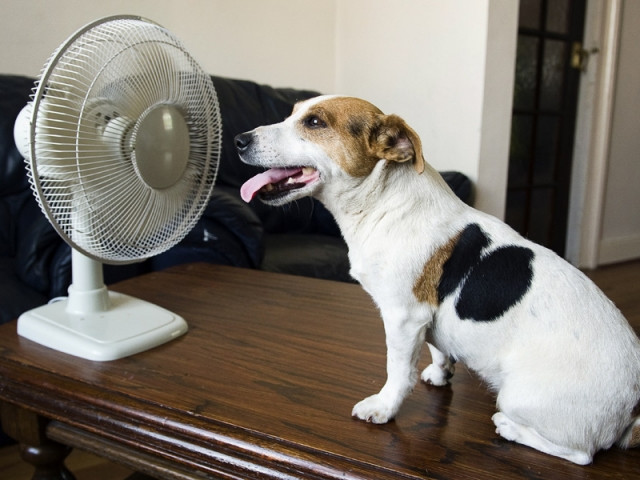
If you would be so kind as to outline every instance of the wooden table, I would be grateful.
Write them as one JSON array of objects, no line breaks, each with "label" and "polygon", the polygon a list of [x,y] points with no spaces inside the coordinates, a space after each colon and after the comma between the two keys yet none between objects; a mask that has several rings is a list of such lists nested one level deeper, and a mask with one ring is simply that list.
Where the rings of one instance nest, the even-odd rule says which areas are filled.
[{"label": "wooden table", "polygon": [[[496,437],[491,419],[495,402],[482,383],[460,364],[450,387],[438,388],[419,384],[401,409],[395,421],[385,425],[372,425],[350,418],[351,407],[360,399],[378,390],[385,380],[385,351],[382,323],[369,297],[356,285],[201,264],[178,267],[119,283],[114,290],[144,298],[183,315],[191,327],[186,336],[158,348],[126,359],[104,363],[83,360],[52,351],[17,336],[14,322],[0,327],[0,395],[4,428],[25,445],[25,457],[41,466],[42,478],[65,478],[60,467],[68,446],[85,449],[159,478],[288,479],[471,479],[640,478],[640,449],[624,452],[615,448],[597,455],[593,466],[580,467]],[[426,347],[421,366],[429,361]]]}]

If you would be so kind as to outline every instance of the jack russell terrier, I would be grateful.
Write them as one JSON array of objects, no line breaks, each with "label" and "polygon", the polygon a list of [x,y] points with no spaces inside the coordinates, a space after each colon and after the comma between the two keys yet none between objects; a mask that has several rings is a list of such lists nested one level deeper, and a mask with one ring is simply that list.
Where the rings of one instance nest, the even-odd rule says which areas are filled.
[{"label": "jack russell terrier", "polygon": [[319,199],[334,216],[349,247],[351,273],[378,305],[384,323],[387,351],[387,380],[380,391],[354,405],[352,416],[375,423],[384,423],[393,418],[418,379],[417,360],[428,328],[433,341],[428,344],[433,363],[422,372],[421,379],[434,385],[445,385],[454,372],[454,362],[461,361],[480,376],[497,395],[497,411],[492,418],[499,436],[579,464],[589,464],[597,450],[609,448],[615,443],[623,447],[640,446],[640,341],[622,314],[588,278],[551,251],[525,239],[497,219],[469,207],[454,195],[437,171],[424,161],[420,138],[399,116],[385,114],[366,101],[342,96],[321,96],[296,104],[290,117],[278,124],[260,127],[235,137],[240,157],[245,163],[270,169],[245,182],[240,193],[247,203],[256,196],[275,207],[309,195]]}]

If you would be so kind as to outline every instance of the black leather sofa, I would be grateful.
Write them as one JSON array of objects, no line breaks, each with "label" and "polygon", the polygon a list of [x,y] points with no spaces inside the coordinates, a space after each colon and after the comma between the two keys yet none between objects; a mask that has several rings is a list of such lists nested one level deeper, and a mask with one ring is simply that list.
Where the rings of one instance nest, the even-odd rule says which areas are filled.
[{"label": "black leather sofa", "polygon": [[[250,82],[213,77],[219,99],[223,123],[223,151],[215,189],[207,209],[196,226],[181,243],[163,254],[140,263],[122,266],[105,266],[105,280],[107,284],[136,275],[182,263],[200,261],[343,281],[350,281],[346,246],[332,217],[318,201],[307,198],[282,208],[270,208],[256,200],[247,206],[239,197],[239,186],[258,170],[239,162],[233,140],[235,135],[260,125],[278,122],[288,116],[294,103],[299,100],[315,96],[316,92],[271,87]],[[65,295],[71,280],[70,250],[40,211],[31,191],[22,158],[16,149],[13,138],[13,128],[16,116],[28,100],[35,79],[20,76],[0,75],[0,324],[9,321],[27,309],[40,305],[57,296]],[[471,185],[467,177],[457,172],[443,172],[445,179],[460,198],[469,202]]]}]

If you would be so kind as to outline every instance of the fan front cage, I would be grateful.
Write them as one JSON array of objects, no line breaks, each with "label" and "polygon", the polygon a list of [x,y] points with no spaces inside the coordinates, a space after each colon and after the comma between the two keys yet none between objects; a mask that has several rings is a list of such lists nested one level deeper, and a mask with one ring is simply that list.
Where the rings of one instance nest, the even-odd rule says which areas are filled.
[{"label": "fan front cage", "polygon": [[[32,186],[42,209],[56,229],[70,245],[90,257],[106,263],[127,263],[141,260],[163,252],[178,243],[193,227],[207,205],[216,177],[221,146],[221,121],[217,96],[211,79],[192,58],[178,39],[161,26],[142,18],[128,16],[106,18],[79,31],[57,50],[48,61],[34,90],[28,168]],[[136,136],[143,120],[149,112],[159,108],[168,108],[184,119],[188,157],[175,180],[162,188],[149,183],[141,173],[136,151]],[[158,155],[158,169],[165,159]]]}]

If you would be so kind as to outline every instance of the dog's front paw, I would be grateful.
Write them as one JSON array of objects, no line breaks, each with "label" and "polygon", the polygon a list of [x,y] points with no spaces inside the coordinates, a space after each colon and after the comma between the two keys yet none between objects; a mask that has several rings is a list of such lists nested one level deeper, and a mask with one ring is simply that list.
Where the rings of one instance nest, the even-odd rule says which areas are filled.
[{"label": "dog's front paw", "polygon": [[388,404],[379,394],[376,394],[366,398],[355,405],[352,411],[352,416],[359,418],[359,419],[378,424],[382,424],[387,422],[393,418],[396,412],[394,406]]},{"label": "dog's front paw", "polygon": [[423,370],[421,374],[421,380],[426,383],[431,384],[435,386],[443,386],[448,384],[450,379],[453,375],[453,370],[454,366],[451,365],[450,369],[445,369],[439,366],[432,363]]}]

